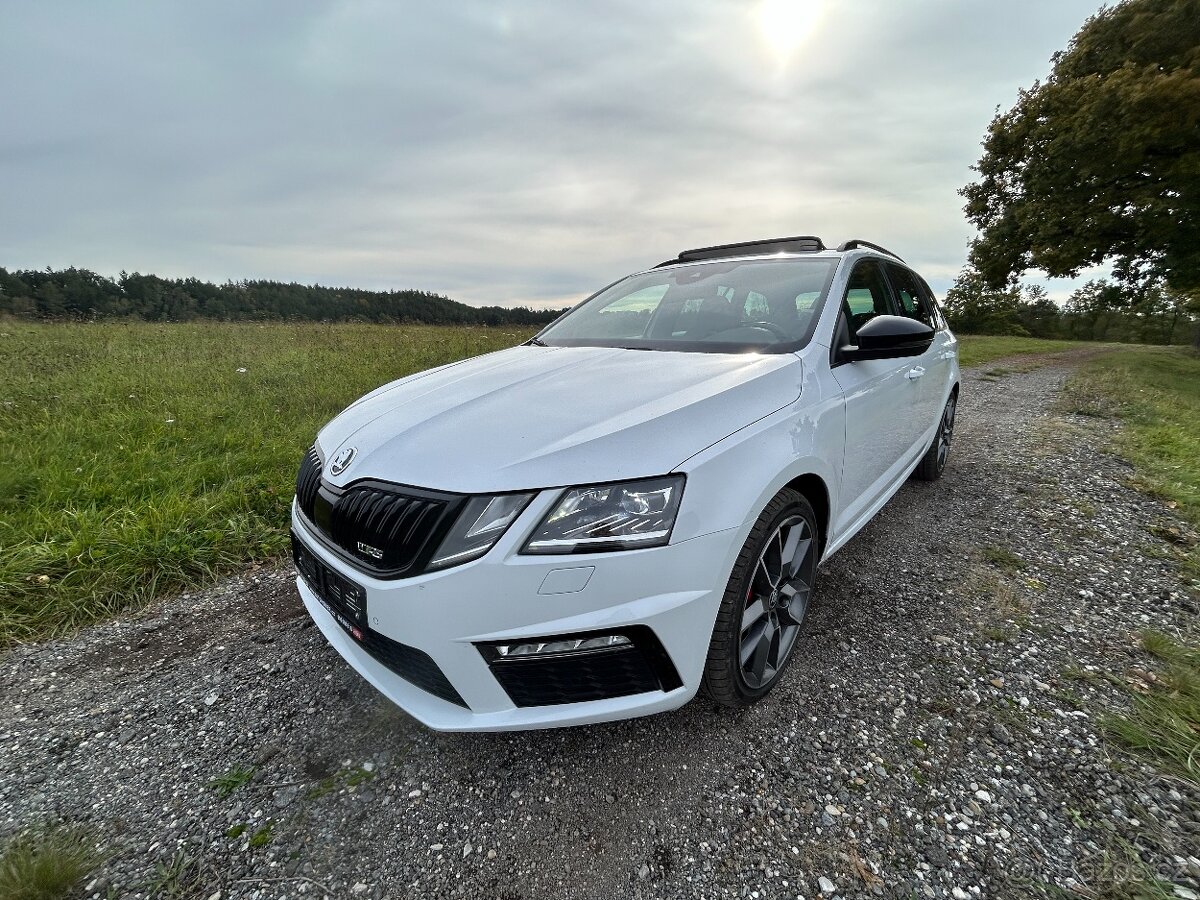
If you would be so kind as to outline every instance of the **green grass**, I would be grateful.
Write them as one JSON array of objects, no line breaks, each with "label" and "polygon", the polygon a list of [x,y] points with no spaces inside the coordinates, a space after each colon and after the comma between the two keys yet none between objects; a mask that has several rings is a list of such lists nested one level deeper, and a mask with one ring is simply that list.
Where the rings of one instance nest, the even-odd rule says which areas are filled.
[{"label": "green grass", "polygon": [[[1068,411],[1123,419],[1124,426],[1116,438],[1117,450],[1135,466],[1137,486],[1169,502],[1194,531],[1200,526],[1200,356],[1187,348],[1139,348],[1118,349],[1090,358],[1069,384],[1064,402]],[[1200,551],[1193,536],[1170,527],[1155,532],[1173,542],[1182,558],[1187,576],[1200,582]]]},{"label": "green grass", "polygon": [[[959,335],[959,355],[960,365],[964,367],[978,366],[993,360],[1012,356],[1030,354],[1047,354],[1088,347],[1096,347],[1101,345],[1084,342],[1017,337],[970,335]],[[1007,374],[1008,370],[995,370],[1000,375]]]},{"label": "green grass", "polygon": [[[1169,543],[1187,578],[1200,588],[1200,552],[1194,531],[1200,527],[1200,379],[1200,355],[1186,348],[1122,348],[1091,358],[1068,384],[1063,404],[1068,411],[1121,419],[1124,426],[1115,438],[1118,451],[1135,466],[1135,485],[1167,501],[1185,523],[1183,529],[1168,521],[1152,530]],[[1122,679],[1116,682],[1130,689],[1131,712],[1106,716],[1102,723],[1110,737],[1170,772],[1200,785],[1200,648],[1152,630],[1141,635],[1142,648],[1162,664],[1155,678],[1133,688]]]},{"label": "green grass", "polygon": [[249,839],[248,846],[253,849],[260,849],[266,846],[271,842],[273,835],[274,821],[269,819],[266,823],[253,832]]},{"label": "green grass", "polygon": [[255,767],[236,764],[225,773],[209,782],[208,786],[216,791],[220,797],[226,798],[245,785],[252,779],[255,773]]},{"label": "green grass", "polygon": [[0,851],[0,900],[58,900],[67,896],[77,884],[105,859],[105,854],[96,848],[95,836],[90,830],[76,827],[57,827],[32,830],[16,836]]},{"label": "green grass", "polygon": [[1024,568],[1024,563],[1022,559],[1008,548],[997,546],[983,547],[982,552],[985,559],[996,568],[1012,572],[1018,571]]},{"label": "green grass", "polygon": [[[321,425],[361,394],[392,379],[443,363],[517,344],[529,334],[509,329],[301,324],[36,324],[0,320],[0,447],[6,464],[0,468],[0,645],[58,634],[257,562],[279,560],[286,551],[288,510],[297,462]],[[964,366],[1018,353],[1047,353],[1082,345],[1062,341],[966,336],[961,345]]]},{"label": "green grass", "polygon": [[1108,734],[1136,753],[1145,757],[1167,771],[1200,785],[1200,649],[1183,644],[1160,632],[1148,631],[1141,636],[1141,646],[1161,663],[1162,669],[1139,690],[1131,691],[1133,707],[1130,713],[1105,716],[1101,723]]},{"label": "green grass", "polygon": [[212,880],[199,859],[180,847],[169,861],[158,861],[155,865],[154,872],[145,885],[148,896],[161,900],[187,900],[208,896]]},{"label": "green grass", "polygon": [[329,325],[178,324],[41,325],[0,320],[0,446],[5,464],[0,469],[0,644],[56,634],[256,561],[278,559],[285,553],[288,513],[297,464],[319,426],[364,392],[408,373],[522,342],[528,334],[504,329]]},{"label": "green grass", "polygon": [[318,799],[340,789],[342,786],[355,787],[373,779],[376,773],[360,768],[343,768],[337,772],[320,780],[309,789],[306,794],[306,799]]}]

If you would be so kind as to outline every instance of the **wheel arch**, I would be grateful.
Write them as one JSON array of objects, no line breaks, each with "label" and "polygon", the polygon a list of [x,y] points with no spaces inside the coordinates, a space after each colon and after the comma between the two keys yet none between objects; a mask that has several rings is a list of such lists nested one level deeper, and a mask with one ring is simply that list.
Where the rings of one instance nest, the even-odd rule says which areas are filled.
[{"label": "wheel arch", "polygon": [[831,501],[828,488],[824,480],[818,475],[814,473],[806,473],[792,479],[784,486],[802,494],[812,507],[817,517],[819,529],[819,547],[822,555],[827,544],[830,527]]}]

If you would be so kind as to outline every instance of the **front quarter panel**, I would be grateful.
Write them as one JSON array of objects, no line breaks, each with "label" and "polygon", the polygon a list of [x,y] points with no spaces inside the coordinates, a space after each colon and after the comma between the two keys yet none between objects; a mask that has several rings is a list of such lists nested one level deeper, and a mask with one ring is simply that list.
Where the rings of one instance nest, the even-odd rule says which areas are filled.
[{"label": "front quarter panel", "polygon": [[739,528],[738,548],[745,539],[757,517],[775,495],[790,482],[803,475],[820,476],[828,491],[831,509],[836,509],[838,476],[844,449],[845,422],[842,395],[823,362],[827,349],[814,344],[796,361],[802,372],[802,392],[797,402],[744,428],[689,458],[677,468],[689,477],[672,539],[673,543],[727,528]]}]

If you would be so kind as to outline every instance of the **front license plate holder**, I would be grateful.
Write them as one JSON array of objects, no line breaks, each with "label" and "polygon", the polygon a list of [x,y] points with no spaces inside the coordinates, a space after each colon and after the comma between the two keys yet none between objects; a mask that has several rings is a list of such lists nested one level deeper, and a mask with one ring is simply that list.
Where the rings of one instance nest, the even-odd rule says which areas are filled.
[{"label": "front license plate holder", "polygon": [[366,593],[364,588],[334,571],[307,548],[294,532],[291,536],[293,560],[298,572],[322,604],[345,631],[360,641],[367,626],[367,612]]}]

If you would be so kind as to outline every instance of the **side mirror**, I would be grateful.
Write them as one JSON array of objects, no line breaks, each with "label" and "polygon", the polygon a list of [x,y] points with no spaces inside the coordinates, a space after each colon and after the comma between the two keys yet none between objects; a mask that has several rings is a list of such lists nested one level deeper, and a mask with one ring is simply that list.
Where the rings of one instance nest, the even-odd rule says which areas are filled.
[{"label": "side mirror", "polygon": [[858,346],[847,345],[838,349],[841,360],[852,362],[861,360],[898,358],[920,355],[931,346],[935,333],[933,328],[915,319],[891,315],[879,315],[866,322],[857,332]]}]

